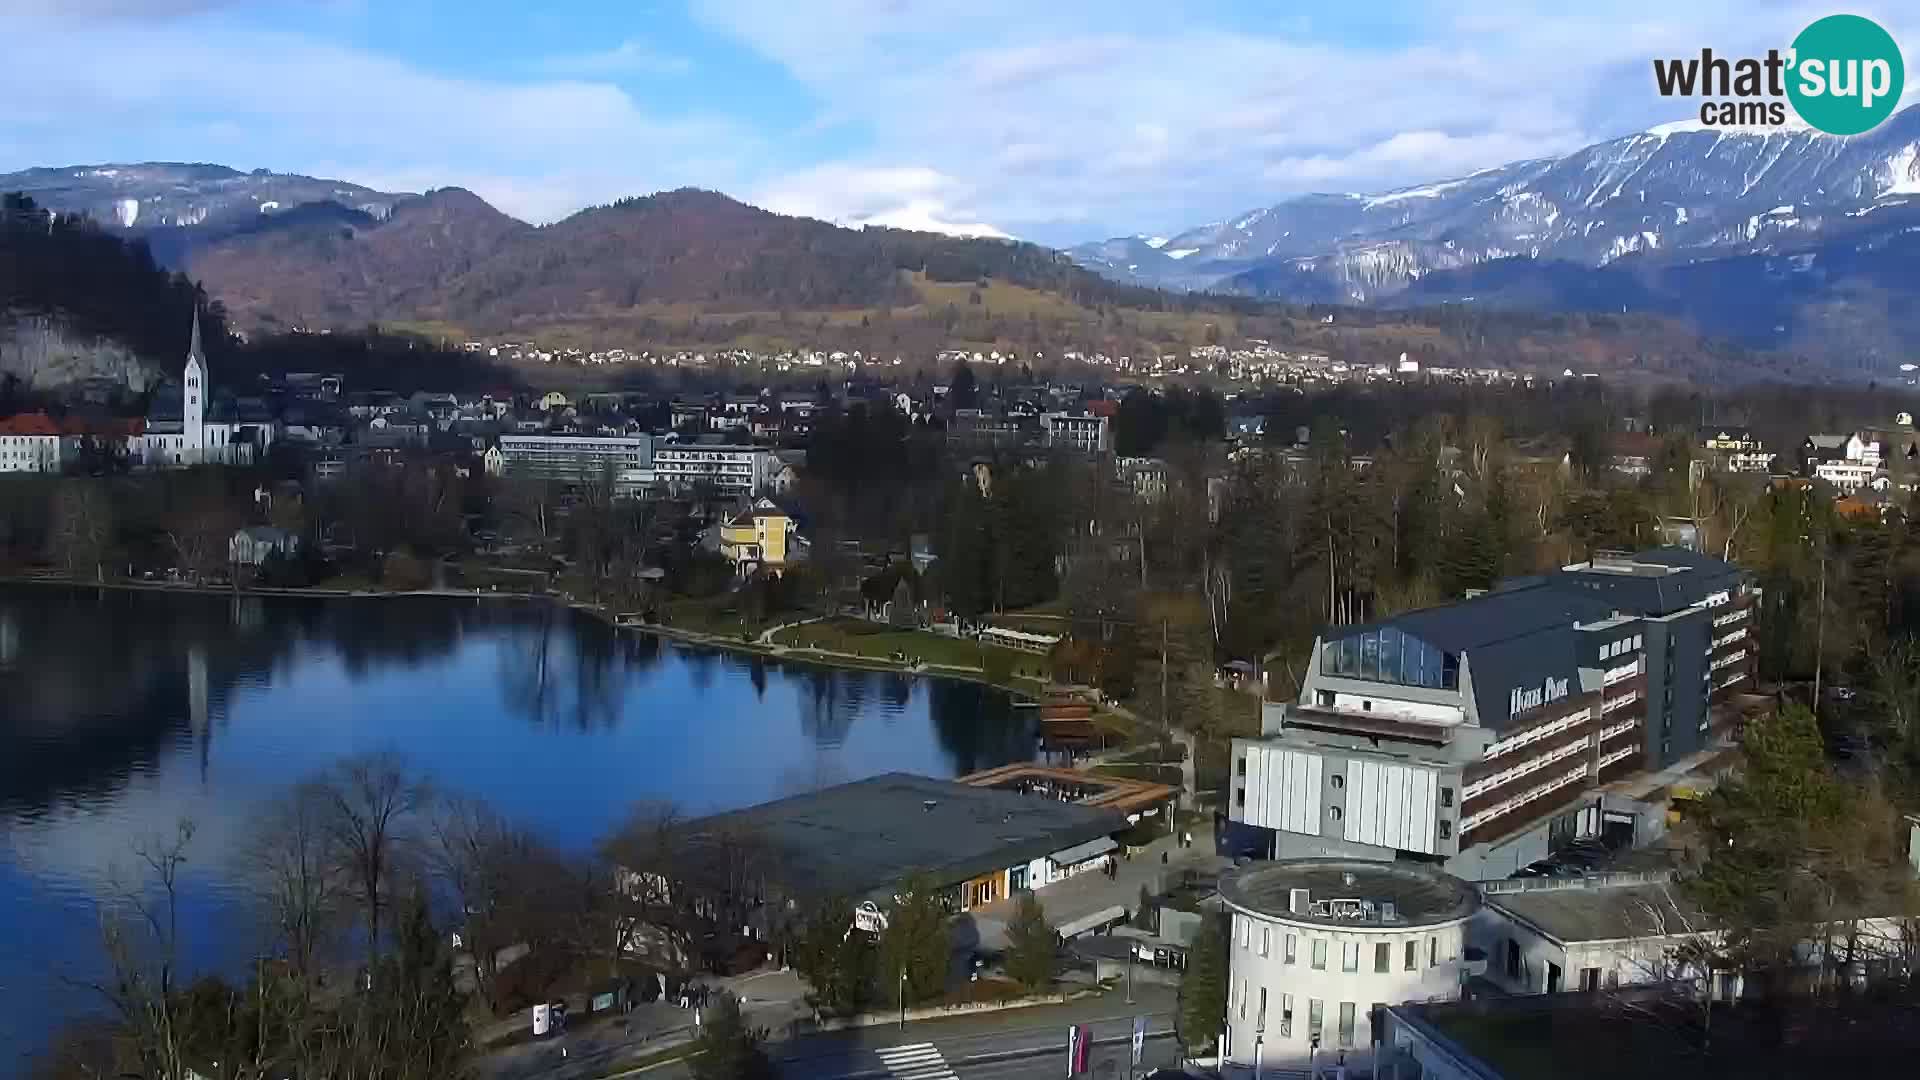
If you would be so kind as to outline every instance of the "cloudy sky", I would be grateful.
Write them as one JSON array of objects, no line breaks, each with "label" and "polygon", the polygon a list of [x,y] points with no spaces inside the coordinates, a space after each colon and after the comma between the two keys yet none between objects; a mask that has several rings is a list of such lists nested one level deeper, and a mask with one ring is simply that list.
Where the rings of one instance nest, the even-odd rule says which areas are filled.
[{"label": "cloudy sky", "polygon": [[[1557,153],[1693,113],[1654,94],[1650,58],[1714,50],[1738,57],[1781,46],[1832,6],[1768,0],[1461,3],[1106,0],[555,0],[0,0],[0,93],[9,104],[0,132],[0,172],[33,166],[181,159],[336,177],[394,191],[464,185],[513,215],[541,223],[625,195],[696,184],[783,211],[848,222],[987,227],[1054,245],[1138,231],[1167,233],[1310,191],[1376,190],[1425,182],[1524,157]],[[1883,23],[1919,63],[1920,15],[1909,2],[1848,6]]]}]

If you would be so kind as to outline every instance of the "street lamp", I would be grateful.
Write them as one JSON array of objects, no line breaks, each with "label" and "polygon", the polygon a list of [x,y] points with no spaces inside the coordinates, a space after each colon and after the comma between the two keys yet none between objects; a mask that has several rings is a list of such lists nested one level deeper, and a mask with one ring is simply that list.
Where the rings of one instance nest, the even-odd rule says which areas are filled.
[{"label": "street lamp", "polygon": [[903,966],[900,971],[898,983],[900,1017],[899,1026],[900,1030],[904,1031],[906,1016],[904,997],[907,976]]},{"label": "street lamp", "polygon": [[1261,1073],[1263,1038],[1263,1032],[1257,1031],[1254,1038],[1254,1059],[1253,1080],[1261,1080]]}]

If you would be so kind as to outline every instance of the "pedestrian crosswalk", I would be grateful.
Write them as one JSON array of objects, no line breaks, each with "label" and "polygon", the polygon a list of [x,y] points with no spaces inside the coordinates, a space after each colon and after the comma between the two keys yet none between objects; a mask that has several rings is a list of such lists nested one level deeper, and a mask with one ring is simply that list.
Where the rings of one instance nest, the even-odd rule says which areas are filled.
[{"label": "pedestrian crosswalk", "polygon": [[930,1042],[877,1049],[877,1053],[891,1075],[899,1080],[956,1080],[956,1075],[937,1048]]}]

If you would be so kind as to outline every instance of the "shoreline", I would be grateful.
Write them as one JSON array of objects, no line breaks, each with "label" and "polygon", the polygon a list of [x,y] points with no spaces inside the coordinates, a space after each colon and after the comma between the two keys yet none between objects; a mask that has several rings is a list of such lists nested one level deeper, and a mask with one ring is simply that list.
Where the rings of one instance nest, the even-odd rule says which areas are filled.
[{"label": "shoreline", "polygon": [[933,677],[967,682],[1000,690],[1022,700],[1034,700],[1045,688],[1034,680],[1031,687],[1002,684],[986,679],[982,670],[934,664],[909,664],[854,654],[752,641],[675,627],[669,624],[625,621],[601,605],[544,593],[486,591],[459,589],[392,590],[309,587],[303,588],[226,586],[123,579],[89,582],[57,577],[8,575],[0,577],[2,585],[32,585],[73,589],[116,589],[125,591],[233,597],[247,596],[342,599],[377,599],[401,597],[428,597],[451,600],[507,600],[544,602],[594,618],[613,630],[643,633],[680,644],[717,649],[739,655],[778,660],[794,660],[829,668]]}]

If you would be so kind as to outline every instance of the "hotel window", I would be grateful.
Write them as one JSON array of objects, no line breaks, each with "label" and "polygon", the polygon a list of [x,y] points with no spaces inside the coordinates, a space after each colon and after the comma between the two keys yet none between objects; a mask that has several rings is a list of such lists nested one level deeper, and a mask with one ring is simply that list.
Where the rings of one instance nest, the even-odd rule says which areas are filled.
[{"label": "hotel window", "polygon": [[1268,994],[1268,989],[1264,986],[1259,989],[1259,1000],[1258,1009],[1255,1020],[1256,1031],[1264,1031],[1267,1008]]},{"label": "hotel window", "polygon": [[1338,1046],[1345,1048],[1353,1046],[1355,1030],[1355,1004],[1351,1002],[1340,1002],[1339,1010]]},{"label": "hotel window", "polygon": [[1243,979],[1240,986],[1238,1013],[1239,1019],[1243,1021],[1246,1019],[1246,1011],[1248,992],[1247,981]]},{"label": "hotel window", "polygon": [[1407,940],[1404,947],[1404,971],[1417,971],[1417,940]]},{"label": "hotel window", "polygon": [[1321,999],[1309,999],[1308,1034],[1311,1039],[1318,1039],[1323,1032],[1324,1004]]},{"label": "hotel window", "polygon": [[1283,949],[1284,964],[1292,965],[1296,963],[1296,947],[1297,939],[1295,934],[1288,934],[1284,936]]},{"label": "hotel window", "polygon": [[1243,777],[1246,775],[1247,767],[1246,758],[1244,755],[1236,759],[1236,774]]},{"label": "hotel window", "polygon": [[1387,942],[1378,942],[1375,946],[1374,967],[1375,973],[1388,973],[1391,969],[1391,944]]},{"label": "hotel window", "polygon": [[1251,921],[1243,916],[1239,918],[1241,931],[1241,945],[1243,949],[1251,947]]},{"label": "hotel window", "polygon": [[1270,942],[1269,941],[1269,927],[1262,926],[1260,933],[1259,955],[1265,957],[1269,955]]},{"label": "hotel window", "polygon": [[1437,937],[1429,937],[1429,957],[1428,959],[1429,967],[1437,966],[1438,962],[1438,941]]},{"label": "hotel window", "polygon": [[1440,787],[1440,803],[1443,808],[1451,808],[1454,804],[1454,789],[1450,787]]},{"label": "hotel window", "polygon": [[1442,820],[1438,823],[1439,829],[1439,838],[1443,840],[1451,839],[1452,833],[1452,822],[1446,820]]},{"label": "hotel window", "polygon": [[1289,994],[1283,993],[1281,999],[1281,1011],[1279,1033],[1281,1037],[1290,1038],[1292,1033],[1292,1022],[1294,1005],[1293,996]]},{"label": "hotel window", "polygon": [[1310,967],[1315,970],[1325,970],[1327,957],[1327,941],[1323,938],[1316,938],[1311,941]]},{"label": "hotel window", "polygon": [[1352,973],[1359,971],[1360,942],[1355,941],[1343,941],[1342,971]]}]

